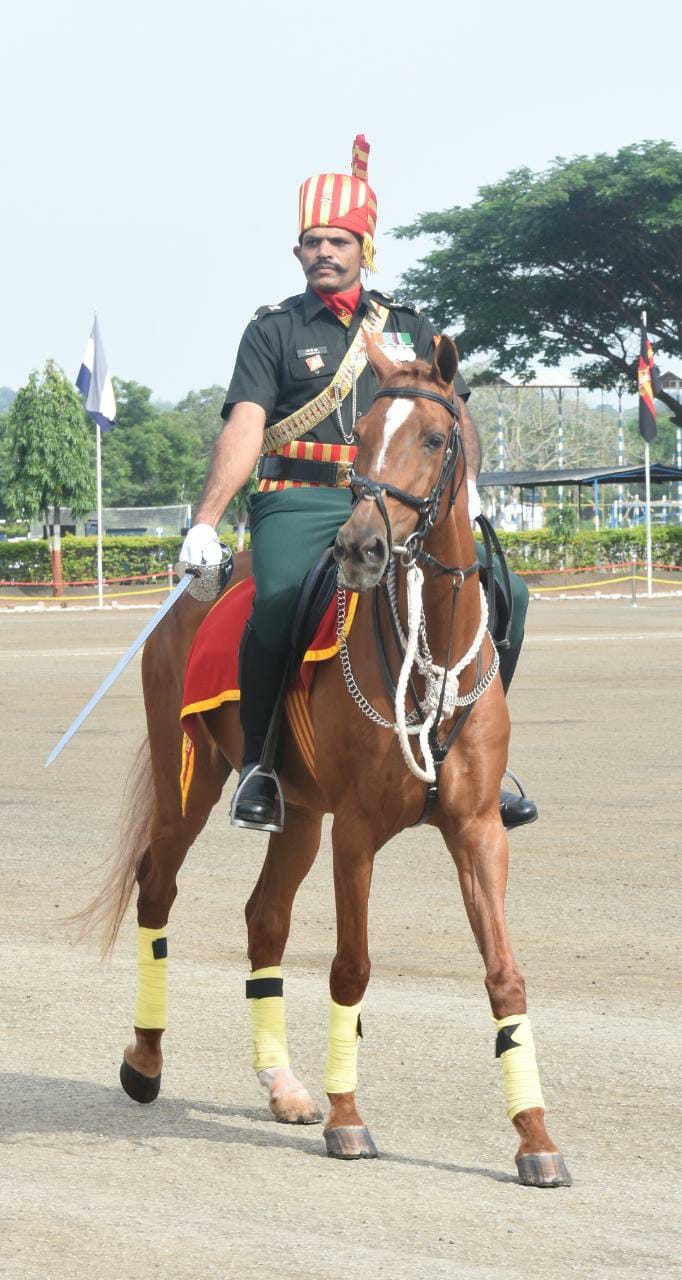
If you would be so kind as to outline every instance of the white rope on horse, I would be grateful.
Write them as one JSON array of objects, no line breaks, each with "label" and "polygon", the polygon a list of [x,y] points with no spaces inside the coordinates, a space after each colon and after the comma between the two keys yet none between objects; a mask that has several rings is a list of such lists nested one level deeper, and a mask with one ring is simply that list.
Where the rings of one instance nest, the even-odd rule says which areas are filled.
[{"label": "white rope on horse", "polygon": [[[402,753],[408,767],[415,777],[429,784],[436,782],[436,771],[428,739],[438,713],[444,678],[445,690],[443,697],[442,718],[449,718],[458,704],[459,694],[459,675],[477,655],[481,647],[488,623],[488,603],[483,587],[479,584],[481,607],[481,614],[476,634],[467,652],[449,671],[430,661],[419,660],[418,647],[423,614],[422,607],[423,571],[414,563],[407,569],[407,615],[408,631],[404,658],[396,688],[396,729]],[[422,711],[429,711],[419,733],[419,743],[425,767],[421,767],[415,758],[409,740],[406,718],[406,703],[409,678],[416,661],[426,681],[425,696],[421,703]]]},{"label": "white rope on horse", "polygon": [[[395,695],[395,724],[388,721],[367,701],[355,681],[347,644],[345,607],[346,593],[340,578],[337,593],[337,637],[342,671],[347,689],[360,711],[374,723],[397,734],[405,762],[414,776],[427,783],[436,782],[436,773],[428,738],[436,719],[445,669],[434,663],[428,644],[422,600],[423,572],[413,564],[407,573],[408,637],[403,634],[398,607],[394,565],[389,574],[389,597],[404,655]],[[493,658],[487,671],[467,694],[459,696],[459,674],[479,653],[488,623],[488,602],[483,588],[479,583],[481,614],[476,635],[469,649],[447,674],[442,719],[450,718],[455,708],[471,705],[483,695],[493,682],[499,667],[499,654],[493,645]],[[429,712],[423,724],[414,723],[417,710],[406,714],[407,692],[410,674],[414,665],[425,680],[425,697],[420,703],[422,713]],[[421,767],[414,757],[409,742],[409,735],[419,735],[419,742],[426,768]]]}]

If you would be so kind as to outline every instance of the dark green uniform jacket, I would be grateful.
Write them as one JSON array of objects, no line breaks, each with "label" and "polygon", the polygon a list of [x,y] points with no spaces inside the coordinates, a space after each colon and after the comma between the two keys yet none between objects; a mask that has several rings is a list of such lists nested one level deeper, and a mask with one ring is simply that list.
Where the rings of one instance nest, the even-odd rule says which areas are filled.
[{"label": "dark green uniform jacket", "polygon": [[[222,413],[226,419],[234,402],[247,401],[260,405],[266,412],[268,425],[275,424],[310,401],[329,384],[352,342],[373,298],[390,309],[384,332],[388,336],[399,335],[400,357],[409,359],[410,350],[418,358],[432,361],[435,330],[429,320],[411,307],[375,291],[363,290],[349,329],[344,326],[311,288],[278,304],[259,308],[244,332]],[[357,407],[359,415],[367,413],[379,382],[368,364],[357,381]],[[301,439],[342,444],[342,438],[336,419],[333,415]],[[342,409],[346,431],[350,433],[351,396],[344,401]],[[470,392],[460,377],[457,386],[457,393],[466,399]]]}]

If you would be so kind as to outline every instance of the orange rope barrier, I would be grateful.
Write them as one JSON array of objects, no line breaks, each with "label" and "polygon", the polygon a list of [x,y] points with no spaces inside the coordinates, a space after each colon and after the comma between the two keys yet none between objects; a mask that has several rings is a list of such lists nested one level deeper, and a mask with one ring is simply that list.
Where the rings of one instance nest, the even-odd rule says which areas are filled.
[{"label": "orange rope barrier", "polygon": [[[165,569],[150,574],[123,575],[119,577],[108,577],[103,580],[103,585],[127,582],[144,581],[149,581],[160,577],[167,578],[169,570]],[[54,587],[54,580],[40,580],[28,581],[0,580],[0,587]],[[82,580],[63,580],[62,584],[64,587],[91,586],[97,585],[97,578]]]},{"label": "orange rope barrier", "polygon": [[[628,568],[646,566],[646,560],[628,560],[619,562],[606,562],[600,565],[594,565],[548,568],[526,569],[515,569],[516,576],[532,576],[566,574],[572,574],[617,571],[621,573]],[[659,571],[682,572],[682,565],[658,563],[653,563],[652,568]]]},{"label": "orange rope barrier", "polygon": [[[12,601],[16,604],[48,602],[53,604],[66,605],[70,603],[76,605],[87,600],[98,600],[100,596],[96,593],[87,595],[73,596],[69,597],[62,595],[19,597],[15,595],[0,595],[0,600]],[[110,592],[105,595],[104,600],[111,600],[131,596],[139,597],[150,594],[158,595],[162,591],[169,590],[165,584],[155,587],[142,587],[136,590],[120,592]]]}]

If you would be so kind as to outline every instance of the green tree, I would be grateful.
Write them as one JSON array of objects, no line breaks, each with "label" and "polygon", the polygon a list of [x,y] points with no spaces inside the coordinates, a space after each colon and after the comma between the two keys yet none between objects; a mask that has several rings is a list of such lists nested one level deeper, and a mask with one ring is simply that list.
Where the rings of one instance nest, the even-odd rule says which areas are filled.
[{"label": "green tree", "polygon": [[53,509],[53,537],[51,546],[55,592],[61,592],[61,508],[68,505],[75,515],[84,515],[96,501],[93,459],[94,441],[78,393],[53,360],[49,360],[41,376],[36,370],[32,373],[26,386],[19,391],[9,411],[6,438],[7,478],[7,506],[12,514],[22,517],[42,516],[45,523],[49,527],[49,508]]},{"label": "green tree", "polygon": [[192,429],[196,431],[201,441],[203,457],[207,463],[218,435],[223,425],[220,415],[225,398],[225,388],[215,384],[210,387],[195,391],[190,391],[175,407],[175,413],[182,415],[183,422],[191,424]]},{"label": "green tree", "polygon": [[[640,311],[647,310],[648,331],[658,352],[682,358],[682,152],[666,141],[630,145],[611,155],[557,159],[547,171],[536,174],[525,168],[511,172],[501,182],[482,188],[473,206],[423,214],[416,222],[393,232],[401,239],[427,234],[436,237],[436,247],[402,278],[409,297],[427,307],[434,322],[442,328],[454,328],[462,357],[489,352],[499,368],[530,378],[534,358],[552,367],[577,356],[582,361],[573,372],[587,386],[635,385]],[[682,406],[666,391],[659,398],[682,424]]]},{"label": "green tree", "polygon": [[9,459],[7,445],[7,431],[9,415],[6,411],[0,414],[0,519],[5,520],[9,513],[7,507],[7,489],[9,478]]},{"label": "green tree", "polygon": [[151,402],[151,389],[136,382],[114,379],[114,388],[117,401],[117,422],[115,427],[103,437],[102,448],[103,495],[106,504],[116,506],[140,506],[193,501],[200,490],[205,471],[205,461],[202,442],[196,423],[174,410],[161,410]]}]

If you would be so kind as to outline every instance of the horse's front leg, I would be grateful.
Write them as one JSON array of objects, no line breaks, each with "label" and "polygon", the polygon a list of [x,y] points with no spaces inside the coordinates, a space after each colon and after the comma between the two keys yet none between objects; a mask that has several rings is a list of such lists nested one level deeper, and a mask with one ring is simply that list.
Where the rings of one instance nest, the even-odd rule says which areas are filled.
[{"label": "horse's front leg", "polygon": [[245,910],[248,933],[248,952],[251,968],[246,989],[251,1011],[252,1061],[260,1083],[267,1090],[270,1110],[279,1122],[297,1124],[320,1123],[323,1115],[290,1067],[286,1030],[283,982],[281,963],[289,932],[293,903],[297,890],[313,864],[319,847],[321,826],[321,814],[287,804],[284,832],[270,836],[265,863]]},{"label": "horse's front leg", "polygon": [[330,972],[330,1009],[325,1087],[330,1103],[330,1113],[324,1130],[327,1155],[342,1159],[375,1158],[378,1154],[375,1144],[358,1111],[356,1101],[358,1047],[362,1032],[360,1016],[361,1004],[370,976],[367,929],[369,896],[373,863],[378,842],[370,825],[357,818],[336,814],[332,831],[334,879],[337,917],[337,948]]},{"label": "horse's front leg", "polygon": [[511,949],[504,908],[508,869],[508,845],[496,806],[487,815],[443,826],[443,834],[456,864],[467,914],[485,964],[485,981],[496,1030],[496,1057],[501,1059],[507,1112],[521,1139],[515,1158],[521,1184],[547,1187],[571,1184],[570,1175],[558,1148],[548,1134],[544,1119],[544,1104],[536,1061],[532,1032],[527,1012],[524,978]]}]

